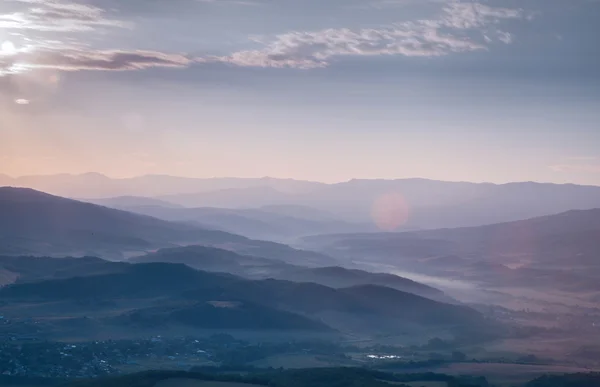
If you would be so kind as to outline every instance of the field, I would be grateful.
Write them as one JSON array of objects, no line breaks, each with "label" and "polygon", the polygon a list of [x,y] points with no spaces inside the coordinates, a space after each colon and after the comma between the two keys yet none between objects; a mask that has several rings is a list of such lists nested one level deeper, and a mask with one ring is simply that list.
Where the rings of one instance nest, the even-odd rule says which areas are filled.
[{"label": "field", "polygon": [[159,381],[154,387],[265,387],[251,384],[238,383],[232,382],[205,381],[191,379],[175,378]]},{"label": "field", "polygon": [[253,366],[264,368],[270,367],[277,368],[283,367],[287,369],[310,368],[330,367],[332,366],[339,365],[340,360],[334,361],[330,361],[325,357],[306,354],[284,354],[282,355],[272,356],[252,363]]},{"label": "field", "polygon": [[439,381],[423,381],[421,382],[408,382],[403,384],[405,384],[412,387],[448,387],[448,386],[447,382]]},{"label": "field", "polygon": [[444,381],[427,381],[405,382],[395,382],[385,381],[389,384],[394,385],[398,385],[414,387],[448,387],[448,383]]},{"label": "field", "polygon": [[465,363],[456,363],[451,365],[429,370],[430,371],[452,375],[464,375],[485,376],[489,382],[500,387],[511,386],[529,381],[545,374],[588,373],[596,370],[584,368],[546,365],[524,365],[512,364],[490,363],[479,364]]}]

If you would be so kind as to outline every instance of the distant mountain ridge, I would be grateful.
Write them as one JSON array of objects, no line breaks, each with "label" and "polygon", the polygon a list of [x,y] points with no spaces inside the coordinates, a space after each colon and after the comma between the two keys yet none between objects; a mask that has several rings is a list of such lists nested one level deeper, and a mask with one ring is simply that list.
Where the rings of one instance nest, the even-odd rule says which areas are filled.
[{"label": "distant mountain ridge", "polygon": [[401,201],[406,206],[407,218],[401,220],[391,229],[398,230],[411,230],[474,226],[504,222],[554,214],[574,209],[588,209],[600,207],[600,187],[568,184],[557,184],[526,182],[502,184],[436,181],[425,179],[370,180],[358,179],[332,184],[270,178],[252,179],[225,178],[205,179],[183,178],[153,175],[124,179],[111,179],[105,176],[94,173],[79,175],[32,176],[15,179],[4,177],[4,184],[26,186],[69,197],[91,198],[116,197],[126,195],[153,197],[184,206],[203,207],[245,208],[264,207],[269,208],[302,207],[334,215],[335,219],[355,223],[378,223],[374,216],[374,208],[378,205],[395,205],[399,203],[385,203],[386,198]]},{"label": "distant mountain ridge", "polygon": [[323,183],[311,182],[289,179],[280,179],[267,177],[261,178],[190,178],[165,175],[147,175],[129,178],[111,178],[99,173],[92,172],[81,174],[33,175],[14,178],[6,175],[0,175],[0,186],[15,186],[31,188],[60,196],[75,198],[101,198],[125,196],[145,196],[149,197],[173,194],[206,192],[220,190],[254,187],[271,187],[281,192],[298,193],[309,192],[323,185]]}]

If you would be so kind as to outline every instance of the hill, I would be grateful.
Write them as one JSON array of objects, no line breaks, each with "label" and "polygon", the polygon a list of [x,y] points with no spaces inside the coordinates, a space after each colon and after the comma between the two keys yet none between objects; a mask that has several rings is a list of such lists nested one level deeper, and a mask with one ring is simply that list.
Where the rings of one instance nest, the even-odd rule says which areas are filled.
[{"label": "hill", "polygon": [[453,387],[487,387],[489,383],[483,378],[464,376],[458,377],[433,373],[411,374],[393,374],[365,368],[338,367],[340,368],[310,368],[294,370],[265,370],[257,369],[250,373],[238,374],[219,372],[215,370],[209,373],[174,371],[150,371],[134,374],[94,380],[73,382],[66,387],[99,387],[107,385],[118,387],[123,386],[149,387],[158,386],[174,386],[237,387],[249,386],[294,387],[382,387],[393,385],[400,387],[407,387],[421,383],[428,385],[432,382],[446,384]]},{"label": "hill", "polygon": [[549,289],[580,293],[599,292],[600,264],[597,258],[600,251],[600,209],[586,210],[574,210],[558,214],[511,222],[475,227],[421,231],[417,232],[329,235],[305,238],[306,246],[339,257],[362,259],[366,257],[374,264],[384,263],[407,270],[494,286]]},{"label": "hill", "polygon": [[156,262],[181,263],[200,270],[215,272],[225,272],[252,279],[265,279],[272,278],[298,282],[311,282],[334,288],[340,288],[371,284],[389,287],[405,292],[444,302],[456,302],[441,291],[432,287],[396,275],[381,273],[371,273],[366,271],[335,266],[310,268],[293,265],[277,260],[238,254],[230,251],[202,246],[186,246],[188,247],[167,248],[143,256],[132,258],[128,262],[139,263]]},{"label": "hill", "polygon": [[217,247],[238,252],[242,254],[278,259],[300,265],[321,266],[333,264],[335,260],[323,254],[295,249],[283,244],[257,240],[251,240],[242,236],[183,223],[170,222],[147,216],[114,209],[55,196],[29,189],[5,187],[0,189],[0,255],[77,256],[97,256],[114,259],[118,259],[166,247],[197,244]]},{"label": "hill", "polygon": [[0,286],[6,285],[12,283],[34,282],[47,279],[59,279],[120,272],[126,269],[128,265],[124,263],[106,261],[99,258],[92,257],[70,258],[41,257],[5,256],[0,256],[0,269],[6,274],[10,274],[9,280],[0,282]]},{"label": "hill", "polygon": [[[303,236],[326,233],[333,233],[367,231],[374,229],[366,224],[361,225],[337,220],[333,218],[316,220],[307,218],[310,216],[296,216],[281,214],[272,209],[239,209],[206,207],[196,208],[178,208],[166,205],[156,199],[141,198],[138,205],[114,198],[100,201],[94,199],[92,202],[169,221],[174,221],[190,223],[206,228],[225,231],[245,236],[249,238],[284,241]],[[154,199],[158,202],[152,205],[143,203],[153,203]]]},{"label": "hill", "polygon": [[336,216],[328,211],[320,210],[307,206],[290,204],[291,205],[273,205],[262,206],[258,209],[265,212],[298,218],[307,220],[318,221],[327,221],[338,220]]},{"label": "hill", "polygon": [[116,197],[96,199],[81,199],[81,201],[87,202],[107,207],[119,209],[128,211],[130,208],[150,206],[154,206],[164,208],[185,208],[182,206],[177,204],[154,198],[137,196],[120,196]]},{"label": "hill", "polygon": [[396,275],[384,273],[373,273],[362,270],[354,269],[349,269],[337,266],[332,267],[314,268],[292,268],[282,271],[275,275],[275,278],[283,279],[298,282],[313,282],[336,288],[352,287],[362,285],[376,285],[387,287],[439,301],[446,302],[455,302],[452,299],[439,290],[430,286],[402,277]]},{"label": "hill", "polygon": [[136,327],[166,327],[174,325],[187,326],[199,329],[226,330],[270,330],[279,331],[283,330],[304,331],[332,331],[327,325],[298,314],[247,301],[201,301],[201,302],[170,306],[150,307],[136,310],[122,314],[110,322],[122,325],[130,325]]},{"label": "hill", "polygon": [[[248,280],[230,275],[198,271],[183,265],[163,263],[131,264],[118,272],[70,278],[45,280],[37,282],[12,284],[0,289],[0,297],[5,302],[2,311],[8,317],[24,309],[41,319],[51,316],[75,316],[84,313],[87,317],[92,310],[98,323],[129,327],[134,322],[142,328],[155,325],[147,322],[190,325],[206,328],[228,323],[220,318],[232,318],[247,325],[236,327],[256,330],[258,326],[273,328],[276,321],[278,329],[325,329],[325,324],[337,329],[347,329],[347,318],[361,323],[364,333],[379,331],[383,324],[393,331],[415,325],[458,332],[468,329],[481,329],[486,324],[478,312],[466,307],[445,304],[393,289],[371,285],[337,289],[311,283],[299,283],[277,280]],[[265,316],[273,316],[265,321]]]},{"label": "hill", "polygon": [[186,246],[188,247],[167,248],[158,250],[158,251],[130,259],[129,262],[136,263],[162,262],[167,263],[175,263],[184,264],[196,269],[213,272],[221,272],[234,274],[239,276],[260,278],[263,276],[275,275],[280,271],[296,267],[279,260],[243,255],[227,250],[203,246]]},{"label": "hill", "polygon": [[144,251],[176,244],[205,243],[217,243],[225,241],[242,241],[246,238],[222,232],[170,222],[55,196],[29,189],[5,187],[0,189],[0,254],[40,255],[97,255],[119,257],[126,251]]},{"label": "hill", "polygon": [[517,255],[531,257],[543,264],[554,263],[559,264],[569,259],[570,263],[593,264],[596,260],[597,254],[600,249],[600,208],[589,210],[574,210],[555,215],[545,216],[519,221],[477,227],[430,231],[413,234],[423,238],[440,239],[450,241],[463,251],[477,253],[484,251],[491,255],[498,256],[512,256]]},{"label": "hill", "polygon": [[600,373],[593,373],[585,374],[582,373],[578,374],[555,375],[547,376],[543,376],[531,381],[525,385],[527,387],[588,387],[600,385]]},{"label": "hill", "polygon": [[394,255],[412,255],[416,257],[428,257],[454,254],[465,257],[502,258],[504,263],[526,260],[532,264],[566,264],[595,265],[597,254],[600,249],[600,208],[589,210],[574,210],[558,214],[517,221],[474,227],[398,233],[353,234],[309,237],[305,239],[307,245],[326,249],[347,249],[351,251],[371,252],[378,254],[394,251]]},{"label": "hill", "polygon": [[245,208],[251,208],[260,207],[272,204],[283,204],[289,202],[295,195],[280,191],[273,187],[268,185],[260,185],[241,188],[230,188],[204,192],[188,193],[160,196],[160,199],[190,207]]}]

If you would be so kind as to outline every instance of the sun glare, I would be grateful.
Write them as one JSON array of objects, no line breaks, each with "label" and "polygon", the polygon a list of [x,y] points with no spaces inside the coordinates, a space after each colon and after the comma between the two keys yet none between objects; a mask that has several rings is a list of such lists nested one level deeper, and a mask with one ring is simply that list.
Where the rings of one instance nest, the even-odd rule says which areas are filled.
[{"label": "sun glare", "polygon": [[18,51],[17,50],[14,44],[10,41],[4,41],[0,46],[0,54],[8,55],[12,55],[16,53]]}]

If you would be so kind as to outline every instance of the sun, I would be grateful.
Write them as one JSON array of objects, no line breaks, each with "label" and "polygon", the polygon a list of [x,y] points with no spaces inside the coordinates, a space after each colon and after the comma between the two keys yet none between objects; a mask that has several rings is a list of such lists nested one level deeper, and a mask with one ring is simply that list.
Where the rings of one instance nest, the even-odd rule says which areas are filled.
[{"label": "sun", "polygon": [[12,55],[16,54],[17,50],[14,44],[10,41],[4,41],[0,46],[0,54],[8,55]]}]

